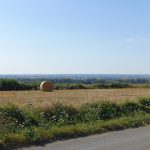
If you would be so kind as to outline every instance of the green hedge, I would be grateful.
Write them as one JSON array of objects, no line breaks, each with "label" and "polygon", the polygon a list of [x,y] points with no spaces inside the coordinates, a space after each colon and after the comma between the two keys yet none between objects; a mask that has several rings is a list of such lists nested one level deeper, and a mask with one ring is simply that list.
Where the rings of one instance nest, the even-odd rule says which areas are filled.
[{"label": "green hedge", "polygon": [[[7,106],[0,107],[0,146],[3,142],[2,146],[8,145],[13,141],[16,146],[15,142],[19,143],[18,141],[24,138],[27,143],[33,143],[42,140],[42,141],[51,136],[51,129],[55,129],[58,130],[63,127],[68,126],[68,128],[71,128],[71,132],[77,124],[83,125],[86,124],[90,124],[97,121],[102,122],[107,122],[112,119],[124,118],[125,117],[130,117],[134,118],[133,116],[137,115],[142,116],[149,115],[149,122],[150,120],[150,98],[141,98],[136,102],[129,101],[121,103],[116,103],[104,101],[102,102],[84,104],[77,108],[59,103],[54,104],[53,106],[41,109],[35,108],[31,105],[28,105],[22,108],[12,104],[8,104]],[[86,131],[87,127],[80,131],[80,128],[75,129],[81,134],[82,132],[89,133],[97,131],[98,126],[94,130],[90,129],[90,131]],[[68,133],[65,131],[62,133],[54,131],[59,135],[61,134],[61,137],[65,136],[68,136]],[[137,121],[132,123],[130,119],[129,126],[136,126]],[[113,127],[104,127],[108,130]],[[50,131],[47,134],[46,131],[48,130]],[[12,134],[14,139],[11,139]],[[93,126],[95,126],[95,122],[94,124]]]},{"label": "green hedge", "polygon": [[33,84],[28,84],[30,83],[26,84],[21,82],[19,82],[13,79],[0,79],[0,91],[6,91],[21,90],[30,90],[37,89],[37,86]]},{"label": "green hedge", "polygon": [[77,108],[59,103],[53,104],[53,106],[47,108],[41,109],[34,108],[31,104],[23,108],[21,108],[12,104],[0,108],[0,117],[4,117],[4,121],[3,119],[0,118],[0,122],[3,120],[3,123],[0,124],[0,127],[4,125],[5,125],[5,121],[12,120],[12,124],[16,126],[14,130],[21,127],[22,126],[33,126],[31,125],[38,126],[45,126],[58,125],[64,125],[69,124],[82,123],[94,121],[99,120],[105,120],[117,118],[123,116],[128,116],[138,112],[141,113],[150,113],[150,98],[139,98],[141,99],[137,102],[133,102],[129,101],[122,103],[119,104],[111,102],[103,101],[103,102],[84,104]]}]

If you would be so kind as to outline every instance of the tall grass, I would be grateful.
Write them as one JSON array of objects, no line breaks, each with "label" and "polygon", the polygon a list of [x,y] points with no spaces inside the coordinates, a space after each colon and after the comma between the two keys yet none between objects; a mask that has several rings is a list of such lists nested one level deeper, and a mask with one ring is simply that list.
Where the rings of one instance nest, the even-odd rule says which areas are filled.
[{"label": "tall grass", "polygon": [[[114,103],[105,101],[101,102],[84,104],[77,108],[59,103],[53,104],[53,106],[42,109],[35,108],[31,105],[28,105],[22,108],[12,104],[8,104],[7,106],[0,107],[0,144],[3,149],[10,146],[15,146],[19,144],[24,145],[28,144],[41,141],[45,141],[59,137],[63,138],[63,137],[83,135],[106,131],[109,130],[120,129],[134,126],[150,122],[150,98],[140,98],[138,102],[134,102]],[[125,118],[122,122],[121,118]]]}]

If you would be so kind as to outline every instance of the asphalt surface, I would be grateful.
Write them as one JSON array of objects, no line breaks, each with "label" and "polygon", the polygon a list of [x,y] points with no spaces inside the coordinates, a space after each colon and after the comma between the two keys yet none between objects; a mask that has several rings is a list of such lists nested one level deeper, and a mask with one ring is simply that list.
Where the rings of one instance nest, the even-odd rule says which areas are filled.
[{"label": "asphalt surface", "polygon": [[43,146],[36,146],[25,148],[21,148],[17,150],[150,150],[150,126],[146,126],[148,127],[143,127],[132,129],[124,130],[122,131],[110,132],[99,135],[95,135],[82,138],[73,139],[64,141],[59,141],[49,144],[47,144]]}]

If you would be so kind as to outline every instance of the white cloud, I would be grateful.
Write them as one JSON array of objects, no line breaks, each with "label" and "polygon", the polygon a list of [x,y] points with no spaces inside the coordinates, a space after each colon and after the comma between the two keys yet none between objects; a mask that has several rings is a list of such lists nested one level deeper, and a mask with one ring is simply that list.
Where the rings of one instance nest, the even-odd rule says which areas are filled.
[{"label": "white cloud", "polygon": [[132,43],[134,43],[137,42],[135,43],[140,42],[150,42],[150,38],[129,38],[125,39],[125,42]]}]

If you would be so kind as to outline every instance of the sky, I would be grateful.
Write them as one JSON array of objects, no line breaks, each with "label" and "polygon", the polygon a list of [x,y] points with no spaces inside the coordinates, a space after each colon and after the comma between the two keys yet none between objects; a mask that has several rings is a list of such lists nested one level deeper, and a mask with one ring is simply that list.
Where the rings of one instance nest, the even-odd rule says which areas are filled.
[{"label": "sky", "polygon": [[150,74],[150,8],[150,0],[0,0],[0,74]]}]

